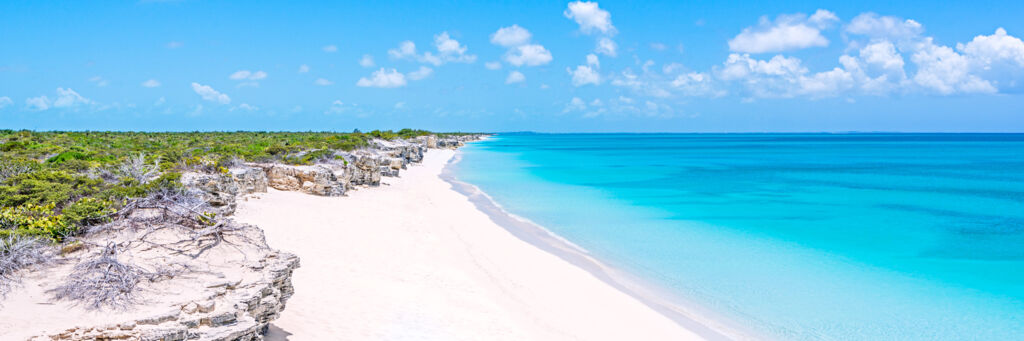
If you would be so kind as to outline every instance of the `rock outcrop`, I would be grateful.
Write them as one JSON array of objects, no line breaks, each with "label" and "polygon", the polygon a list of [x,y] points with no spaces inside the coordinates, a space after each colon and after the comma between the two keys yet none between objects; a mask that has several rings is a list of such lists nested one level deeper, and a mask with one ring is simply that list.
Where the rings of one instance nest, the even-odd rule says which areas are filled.
[{"label": "rock outcrop", "polygon": [[268,186],[279,190],[288,191],[300,191],[305,193],[323,196],[341,196],[345,194],[346,186],[343,180],[338,178],[332,169],[321,165],[307,166],[295,166],[276,164],[256,164],[255,166],[263,169],[268,180]]},{"label": "rock outcrop", "polygon": [[266,173],[263,169],[256,167],[236,167],[231,169],[230,170],[230,174],[238,189],[238,195],[241,195],[257,193],[263,193],[267,192],[269,182]]},{"label": "rock outcrop", "polygon": [[187,188],[189,193],[207,202],[218,215],[223,216],[233,214],[236,208],[236,198],[239,192],[238,186],[232,178],[222,174],[210,174],[194,172],[187,172],[182,175],[180,182]]},{"label": "rock outcrop", "polygon": [[284,310],[286,302],[295,291],[291,283],[292,272],[300,265],[297,256],[274,251],[248,266],[249,270],[258,272],[262,275],[252,280],[224,281],[207,284],[205,291],[194,300],[184,302],[161,313],[118,323],[112,323],[102,326],[74,327],[52,334],[34,337],[30,340],[200,340],[263,340],[270,323]]}]

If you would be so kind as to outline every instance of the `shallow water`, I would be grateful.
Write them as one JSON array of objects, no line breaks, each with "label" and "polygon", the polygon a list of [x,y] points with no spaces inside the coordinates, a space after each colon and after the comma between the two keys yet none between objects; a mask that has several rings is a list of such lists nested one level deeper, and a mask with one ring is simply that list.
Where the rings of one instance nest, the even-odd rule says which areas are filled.
[{"label": "shallow water", "polygon": [[632,272],[768,337],[781,339],[896,340],[974,339],[987,340],[1024,340],[1024,134],[507,134],[465,147],[455,175],[461,180],[477,185],[507,210],[546,227],[612,265]]}]

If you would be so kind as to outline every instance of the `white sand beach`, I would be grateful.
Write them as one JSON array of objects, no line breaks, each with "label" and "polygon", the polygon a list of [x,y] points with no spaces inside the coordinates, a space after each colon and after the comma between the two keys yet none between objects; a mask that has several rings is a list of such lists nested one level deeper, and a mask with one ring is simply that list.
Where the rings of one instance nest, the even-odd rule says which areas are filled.
[{"label": "white sand beach", "polygon": [[474,206],[472,202],[439,177],[445,165],[456,153],[451,150],[430,150],[422,164],[412,165],[397,178],[387,178],[381,187],[350,192],[347,197],[324,197],[272,190],[240,203],[235,219],[263,227],[270,246],[299,255],[302,265],[292,276],[296,292],[279,319],[275,321],[267,340],[697,340],[702,337],[584,270],[509,233]]}]

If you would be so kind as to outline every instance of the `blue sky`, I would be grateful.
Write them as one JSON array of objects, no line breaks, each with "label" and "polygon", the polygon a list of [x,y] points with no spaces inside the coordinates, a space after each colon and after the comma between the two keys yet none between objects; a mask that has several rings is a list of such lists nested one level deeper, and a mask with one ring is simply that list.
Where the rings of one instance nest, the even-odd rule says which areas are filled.
[{"label": "blue sky", "polygon": [[82,130],[327,130],[422,128],[441,131],[670,131],[691,132],[850,131],[1024,131],[1024,49],[1024,1],[978,1],[943,4],[922,1],[752,2],[673,1],[527,2],[340,2],[187,1],[5,1],[0,4],[0,128]]}]

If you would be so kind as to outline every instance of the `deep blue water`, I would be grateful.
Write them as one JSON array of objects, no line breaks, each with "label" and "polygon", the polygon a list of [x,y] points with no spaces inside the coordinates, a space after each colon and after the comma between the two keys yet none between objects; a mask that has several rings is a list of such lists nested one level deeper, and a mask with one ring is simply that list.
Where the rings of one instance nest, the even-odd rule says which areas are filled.
[{"label": "deep blue water", "polygon": [[1024,340],[1024,134],[506,134],[468,146],[456,171],[458,179],[477,185],[511,213],[528,218],[591,252],[602,260],[648,280],[767,337],[782,339],[886,340]]}]

